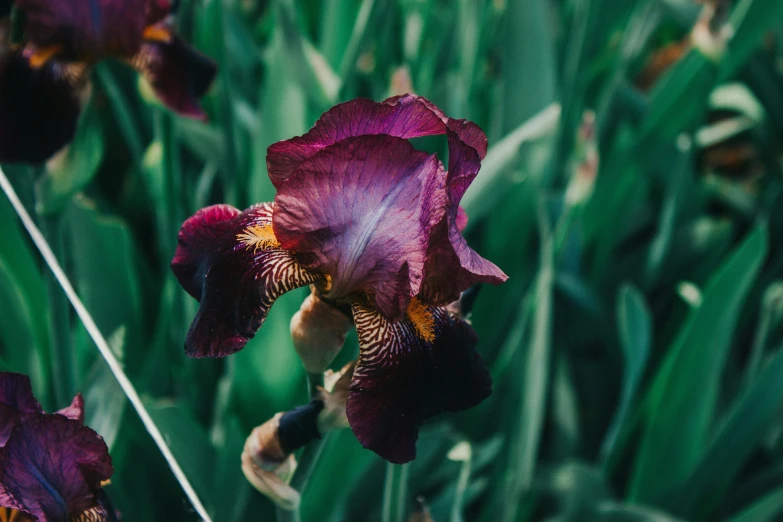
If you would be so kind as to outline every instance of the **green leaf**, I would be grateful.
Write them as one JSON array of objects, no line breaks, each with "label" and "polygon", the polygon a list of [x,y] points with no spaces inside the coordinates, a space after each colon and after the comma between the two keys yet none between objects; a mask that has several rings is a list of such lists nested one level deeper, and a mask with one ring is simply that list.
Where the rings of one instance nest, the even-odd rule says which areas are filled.
[{"label": "green leaf", "polygon": [[104,132],[101,126],[98,112],[95,108],[95,102],[90,102],[81,117],[75,138],[65,150],[48,162],[44,176],[40,178],[36,186],[37,208],[39,214],[54,214],[62,211],[72,196],[83,189],[92,179],[96,174],[104,157]]},{"label": "green leaf", "polygon": [[777,421],[783,400],[783,348],[780,348],[745,394],[737,399],[733,405],[726,421],[694,472],[672,500],[671,505],[674,510],[690,519],[702,520],[710,514],[711,510],[727,491],[732,481],[752,451],[758,444],[773,422]]},{"label": "green leaf", "polygon": [[778,520],[781,512],[783,512],[783,488],[778,488],[757,501],[747,508],[727,520],[727,522],[774,522]]},{"label": "green leaf", "polygon": [[704,291],[702,304],[691,313],[670,347],[651,387],[646,404],[645,427],[634,468],[629,497],[634,500],[653,501],[686,479],[703,456],[718,399],[720,382],[731,345],[734,328],[743,302],[754,281],[767,251],[767,233],[765,227],[757,227],[713,275]]},{"label": "green leaf", "polygon": [[620,402],[611,425],[604,440],[601,452],[601,459],[606,465],[610,465],[617,456],[618,449],[618,436],[631,418],[631,409],[639,387],[643,379],[652,343],[652,321],[650,313],[643,296],[634,286],[627,284],[622,287],[618,295],[617,310],[620,344],[623,353],[624,367],[623,378]]},{"label": "green leaf", "polygon": [[522,493],[531,487],[536,466],[543,428],[547,401],[551,353],[551,344],[553,313],[553,287],[555,276],[553,241],[550,228],[542,204],[539,210],[539,223],[542,243],[541,252],[541,264],[536,281],[532,329],[525,351],[520,353],[517,361],[521,370],[517,382],[519,399],[517,405],[519,410],[515,415],[517,422],[512,424],[509,445],[508,465],[506,471],[509,478],[504,491],[505,502],[500,506],[501,514],[498,520],[512,522],[516,519]]}]

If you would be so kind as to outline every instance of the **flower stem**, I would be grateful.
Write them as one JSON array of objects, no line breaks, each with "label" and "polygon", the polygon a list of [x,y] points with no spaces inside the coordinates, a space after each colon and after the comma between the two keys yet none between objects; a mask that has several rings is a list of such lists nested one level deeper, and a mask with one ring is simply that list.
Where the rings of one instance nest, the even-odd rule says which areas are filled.
[{"label": "flower stem", "polygon": [[[303,494],[320,458],[328,436],[328,434],[321,438],[313,440],[305,446],[300,456],[295,473],[291,480],[291,487]],[[322,387],[324,383],[324,378],[322,373],[311,373],[307,372],[307,379],[308,390],[310,398],[315,397],[318,392],[318,387]],[[299,522],[301,519],[299,509],[291,511],[277,508],[277,522]]]},{"label": "flower stem", "polygon": [[387,463],[387,470],[383,501],[382,516],[382,522],[403,522],[406,514],[407,500],[408,464],[398,465]]}]

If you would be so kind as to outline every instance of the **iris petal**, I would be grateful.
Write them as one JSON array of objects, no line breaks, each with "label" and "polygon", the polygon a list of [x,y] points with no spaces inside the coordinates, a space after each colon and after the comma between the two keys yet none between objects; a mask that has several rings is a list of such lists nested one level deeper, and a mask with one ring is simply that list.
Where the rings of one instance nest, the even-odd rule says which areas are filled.
[{"label": "iris petal", "polygon": [[27,19],[26,32],[29,41],[37,46],[44,47],[55,45],[62,46],[69,58],[97,57],[108,54],[122,56],[131,56],[137,52],[141,44],[141,35],[147,19],[147,0],[16,0],[18,7],[25,11]]},{"label": "iris petal", "polygon": [[347,405],[347,414],[350,425],[363,446],[374,451],[389,462],[400,463],[412,461],[416,453],[415,445],[420,425],[427,419],[442,412],[455,412],[475,406],[491,394],[492,385],[491,378],[481,357],[475,349],[477,338],[469,324],[455,317],[442,308],[429,307],[414,299],[404,318],[396,322],[389,322],[376,310],[356,303],[352,305],[360,346],[360,357],[355,370]]},{"label": "iris petal", "polygon": [[72,139],[75,133],[80,109],[80,105],[76,81],[70,74],[71,66],[62,66],[51,63],[33,69],[21,53],[13,52],[0,56],[0,161],[14,162],[19,161],[38,163],[45,161]]},{"label": "iris petal", "polygon": [[406,139],[441,134],[445,133],[445,125],[440,114],[434,113],[419,97],[407,95],[400,97],[392,98],[381,103],[361,98],[337,105],[322,115],[311,130],[305,135],[276,143],[268,148],[267,163],[270,178],[275,187],[279,189],[282,183],[289,178],[300,164],[321,150],[340,141],[348,138],[369,135],[385,135]]},{"label": "iris petal", "polygon": [[11,430],[19,416],[26,413],[42,413],[42,408],[33,395],[30,379],[26,375],[4,372],[0,372],[0,447],[5,445]]},{"label": "iris petal", "polygon": [[467,224],[467,215],[459,206],[460,201],[479,171],[483,157],[486,153],[486,138],[482,130],[474,124],[465,120],[449,120],[447,132],[449,147],[449,165],[446,187],[447,199],[446,212],[442,220],[434,227],[427,254],[425,269],[425,277],[421,291],[422,298],[429,303],[436,305],[445,305],[458,299],[462,291],[477,283],[499,284],[507,280],[507,276],[495,265],[470,248],[461,233]]},{"label": "iris petal", "polygon": [[199,99],[209,88],[217,73],[217,66],[213,61],[185,43],[175,35],[162,23],[148,30],[147,35],[154,35],[155,39],[146,39],[138,54],[128,61],[144,75],[160,100],[172,110],[182,115],[202,120],[207,117],[199,104]]},{"label": "iris petal", "polygon": [[81,513],[95,506],[98,501],[96,495],[100,488],[101,481],[108,479],[113,471],[107,448],[102,438],[92,430],[72,420],[60,415],[32,415],[23,416],[14,428],[6,445],[0,449],[0,506],[18,510],[30,514],[42,522],[69,520],[69,514]]},{"label": "iris petal", "polygon": [[415,150],[407,140],[388,136],[362,136],[345,139],[320,151],[299,165],[275,197],[274,231],[284,249],[296,252],[305,267],[330,274],[333,287],[324,295],[333,299],[343,298],[357,292],[371,296],[375,305],[390,319],[399,316],[420,287],[426,251],[431,229],[443,216],[445,174],[437,157]]},{"label": "iris petal", "polygon": [[74,398],[71,405],[56,412],[57,414],[62,415],[81,424],[84,422],[84,400],[81,394],[77,394]]},{"label": "iris petal", "polygon": [[277,298],[286,292],[318,281],[322,277],[304,269],[289,252],[281,248],[272,230],[273,204],[258,204],[242,212],[228,205],[218,205],[201,210],[184,223],[178,237],[179,243],[172,265],[172,269],[185,290],[200,301],[200,307],[187,335],[185,346],[187,354],[194,357],[221,357],[240,350],[261,326],[271,306]]},{"label": "iris petal", "polygon": [[[479,282],[498,284],[507,278],[501,270],[469,248],[461,233],[467,221],[464,212],[460,213],[459,203],[468,187],[478,173],[487,149],[487,139],[482,130],[472,122],[449,118],[433,103],[419,96],[406,95],[388,99],[381,103],[358,99],[336,106],[324,114],[310,131],[302,136],[274,144],[268,148],[267,164],[270,178],[281,194],[293,193],[287,185],[294,184],[299,191],[305,186],[300,171],[312,170],[308,163],[327,150],[361,137],[383,136],[387,139],[407,139],[416,137],[447,134],[449,149],[448,178],[426,195],[442,207],[432,211],[432,215],[440,214],[439,220],[426,229],[425,264],[423,272],[417,258],[409,267],[413,289],[421,288],[422,298],[430,304],[442,306],[457,299],[461,291]],[[391,287],[400,292],[396,298],[402,305],[396,304],[387,294],[376,304],[390,319],[396,316],[409,297],[399,285],[399,280],[391,277]],[[341,165],[333,172],[322,161],[314,186],[323,187],[327,176],[336,177]],[[287,224],[288,232],[283,232],[276,219],[275,227],[282,237],[294,237],[294,223]],[[399,229],[415,229],[414,222],[397,219]],[[278,199],[281,210],[287,209],[291,199]],[[322,253],[319,263],[327,267],[326,261]],[[330,234],[336,228],[329,222]],[[318,195],[310,195],[311,204]],[[333,257],[329,260],[332,265],[336,262]],[[310,251],[309,247],[296,251]],[[283,241],[284,246],[295,248]],[[328,204],[319,200],[318,205]],[[370,293],[379,291],[374,287]]]}]

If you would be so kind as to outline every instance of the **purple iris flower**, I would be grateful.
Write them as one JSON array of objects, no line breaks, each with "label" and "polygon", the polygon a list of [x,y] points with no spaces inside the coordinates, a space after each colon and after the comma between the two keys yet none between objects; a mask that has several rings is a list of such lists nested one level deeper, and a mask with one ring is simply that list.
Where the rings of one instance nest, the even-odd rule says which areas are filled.
[{"label": "purple iris flower", "polygon": [[24,42],[6,47],[0,42],[0,161],[16,161],[39,162],[46,160],[74,137],[83,92],[90,66],[104,58],[115,58],[135,68],[145,76],[161,101],[171,109],[182,115],[202,119],[206,117],[198,103],[198,98],[206,92],[216,73],[216,67],[213,62],[184,43],[174,34],[169,14],[172,8],[171,0],[16,0],[16,5],[25,15]]},{"label": "purple iris flower", "polygon": [[[192,357],[221,357],[240,350],[261,326],[273,302],[284,292],[313,283],[321,299],[351,311],[358,332],[360,352],[347,403],[347,418],[360,443],[392,462],[412,461],[420,423],[438,413],[462,410],[478,404],[491,393],[491,379],[476,348],[477,338],[469,324],[444,308],[475,283],[501,283],[508,277],[498,268],[469,248],[461,232],[467,220],[458,203],[478,172],[487,148],[486,136],[475,123],[449,118],[429,100],[407,94],[378,103],[361,98],[336,106],[323,115],[307,134],[271,145],[267,158],[269,175],[278,192],[273,203],[258,204],[242,212],[224,204],[203,209],[183,224],[172,268],[185,290],[201,303],[186,338],[185,351]],[[450,156],[447,171],[436,156],[414,149],[409,138],[446,134]]]},{"label": "purple iris flower", "polygon": [[78,394],[70,406],[53,414],[46,414],[33,396],[29,378],[20,374],[0,372],[0,521],[78,522],[87,521],[104,522],[115,521],[116,517],[100,484],[114,473],[107,447],[100,435],[83,424],[83,398]]}]

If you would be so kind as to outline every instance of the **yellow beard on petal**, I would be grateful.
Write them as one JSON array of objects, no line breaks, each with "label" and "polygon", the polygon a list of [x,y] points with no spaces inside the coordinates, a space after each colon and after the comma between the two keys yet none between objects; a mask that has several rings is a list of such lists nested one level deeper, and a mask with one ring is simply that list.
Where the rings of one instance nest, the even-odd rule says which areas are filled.
[{"label": "yellow beard on petal", "polygon": [[271,224],[266,224],[262,225],[252,225],[246,228],[243,233],[237,234],[237,239],[242,243],[246,245],[248,249],[253,247],[254,253],[260,249],[279,248],[280,244],[275,237]]},{"label": "yellow beard on petal", "polygon": [[435,339],[435,320],[433,315],[426,306],[419,301],[415,296],[411,301],[406,313],[407,317],[413,324],[420,338],[427,342],[433,342]]},{"label": "yellow beard on petal", "polygon": [[0,507],[0,522],[24,522],[30,520],[27,516],[22,513],[18,511],[13,509]]}]

